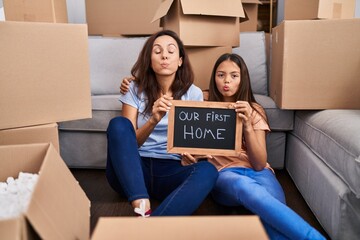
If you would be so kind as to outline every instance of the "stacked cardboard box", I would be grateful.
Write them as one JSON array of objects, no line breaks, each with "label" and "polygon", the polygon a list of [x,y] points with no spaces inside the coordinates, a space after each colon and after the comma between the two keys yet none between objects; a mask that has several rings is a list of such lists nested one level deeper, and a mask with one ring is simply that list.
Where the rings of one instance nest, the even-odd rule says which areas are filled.
[{"label": "stacked cardboard box", "polygon": [[41,22],[64,23],[68,23],[67,9],[67,5],[66,0],[34,0],[30,1],[18,0],[3,0],[5,16],[6,21],[20,21]]},{"label": "stacked cardboard box", "polygon": [[160,20],[161,26],[165,29],[172,30],[178,34],[186,47],[195,75],[195,84],[204,90],[208,89],[209,81],[211,75],[212,67],[217,59],[222,53],[231,52],[232,47],[236,47],[240,45],[239,32],[240,18],[244,18],[245,14],[240,0],[217,1],[199,0],[165,0],[159,6],[153,20]]},{"label": "stacked cardboard box", "polygon": [[324,19],[342,19],[353,18],[354,16],[355,5],[356,1],[354,0],[285,0],[284,3],[284,20],[301,20]]},{"label": "stacked cardboard box", "polygon": [[242,0],[242,2],[245,14],[246,14],[246,17],[244,21],[241,20],[245,18],[241,18],[240,21],[240,31],[243,32],[252,32],[257,31],[258,23],[258,5],[261,4],[262,4],[262,2],[257,0]]},{"label": "stacked cardboard box", "polygon": [[113,36],[128,35],[149,35],[160,30],[159,21],[151,22],[153,16],[157,7],[161,2],[163,0],[133,0],[129,1],[109,0],[86,0],[86,18],[88,26],[89,35]]},{"label": "stacked cardboard box", "polygon": [[[271,77],[269,86],[270,90],[270,95],[281,109],[360,109],[360,84],[359,80],[360,76],[360,70],[359,66],[360,58],[360,19],[354,19],[354,5],[343,4],[341,5],[344,12],[353,12],[345,19],[297,20],[285,20],[272,30]],[[334,5],[334,8],[328,8],[328,16],[332,16],[333,11],[343,1],[333,1],[327,0]],[[314,11],[318,9],[319,5],[315,4],[314,9],[310,8],[304,9],[304,12]],[[297,8],[300,16],[301,11]],[[342,18],[346,18],[344,14]],[[348,3],[352,1],[345,1]]]},{"label": "stacked cardboard box", "polygon": [[44,239],[89,239],[89,217],[90,211],[89,202],[58,153],[59,146],[57,122],[87,118],[91,118],[91,101],[87,38],[87,25],[31,22],[4,21],[0,23],[0,91],[0,181],[4,181],[8,177],[17,177],[20,171],[40,174],[40,179],[33,194],[29,209],[24,215],[16,219],[0,221],[0,239],[26,239],[34,235]]}]

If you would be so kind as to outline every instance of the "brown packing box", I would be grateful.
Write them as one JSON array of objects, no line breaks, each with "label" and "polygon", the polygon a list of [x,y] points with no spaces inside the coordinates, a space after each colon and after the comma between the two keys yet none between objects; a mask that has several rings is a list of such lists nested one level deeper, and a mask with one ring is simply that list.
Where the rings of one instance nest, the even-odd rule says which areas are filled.
[{"label": "brown packing box", "polygon": [[129,1],[119,0],[86,0],[86,18],[88,26],[89,35],[103,35],[107,36],[128,35],[149,35],[160,30],[161,29],[159,21],[151,22],[158,6],[162,0],[133,0]]},{"label": "brown packing box", "polygon": [[339,20],[294,20],[284,21],[279,25],[273,29],[272,34],[271,66],[270,95],[281,109],[360,109],[360,50],[359,46],[360,40],[360,19],[341,19]]},{"label": "brown packing box", "polygon": [[258,5],[263,3],[257,0],[242,0],[243,7],[247,18],[249,19],[245,21],[240,21],[240,29],[238,29],[242,32],[250,32],[257,31],[258,19]]},{"label": "brown packing box", "polygon": [[88,41],[87,28],[85,24],[64,24],[2,21],[0,25],[0,108],[0,129],[20,127],[51,123],[86,118],[91,118],[91,105],[90,76],[88,54]]},{"label": "brown packing box", "polygon": [[284,3],[284,20],[301,20],[324,19],[346,19],[353,18],[355,13],[355,0],[285,0]]},{"label": "brown packing box", "polygon": [[90,229],[90,202],[74,177],[52,144],[26,144],[24,145],[14,145],[0,146],[0,181],[3,182],[11,176],[17,179],[19,172],[34,173],[38,173],[39,177],[35,187],[27,211],[16,219],[0,220],[0,239],[8,239],[6,240],[18,239],[89,239]]},{"label": "brown packing box", "polygon": [[59,144],[58,127],[57,123],[51,123],[49,124],[40,125],[25,127],[17,128],[2,130],[0,130],[0,145],[28,144],[33,143],[52,143],[56,150],[59,152]]},{"label": "brown packing box", "polygon": [[211,0],[164,0],[160,5],[155,15],[153,20],[161,19],[161,26],[165,29],[173,30],[180,36],[185,46],[239,46],[240,42],[239,35],[239,17],[245,17],[242,5],[241,0],[229,0],[225,1]]},{"label": "brown packing box", "polygon": [[268,238],[262,225],[258,217],[254,215],[249,216],[201,216],[179,217],[157,217],[140,219],[128,217],[105,217],[100,218],[96,226],[93,234],[91,240],[104,240],[102,239],[113,240],[123,239],[132,240],[144,239],[151,240],[166,240],[170,239],[175,240],[182,240],[186,239],[199,240],[215,240],[224,239],[229,240],[250,239],[263,240]]},{"label": "brown packing box", "polygon": [[68,23],[67,9],[67,5],[66,0],[25,0],[3,0],[4,8],[5,19],[8,21],[20,21],[41,22],[64,23]]},{"label": "brown packing box", "polygon": [[227,53],[232,53],[232,47],[186,47],[186,51],[188,55],[195,75],[194,84],[199,87],[203,90],[209,89],[209,84],[213,66],[214,66],[215,62],[222,54]]}]

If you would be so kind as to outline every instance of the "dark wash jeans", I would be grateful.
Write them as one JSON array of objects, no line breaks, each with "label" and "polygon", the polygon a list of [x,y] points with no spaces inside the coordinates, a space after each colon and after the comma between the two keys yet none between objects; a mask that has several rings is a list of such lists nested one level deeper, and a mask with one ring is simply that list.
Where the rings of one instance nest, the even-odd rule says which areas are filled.
[{"label": "dark wash jeans", "polygon": [[160,205],[152,212],[151,216],[173,216],[190,215],[196,210],[211,191],[215,183],[218,176],[218,171],[211,163],[204,161],[188,166],[182,166],[180,161],[154,158],[140,157],[137,144],[135,132],[131,123],[127,118],[121,117],[116,117],[110,121],[107,132],[108,142],[108,156],[106,170],[106,176],[111,187],[120,194],[127,197],[130,202],[137,199],[151,197],[162,201]]}]

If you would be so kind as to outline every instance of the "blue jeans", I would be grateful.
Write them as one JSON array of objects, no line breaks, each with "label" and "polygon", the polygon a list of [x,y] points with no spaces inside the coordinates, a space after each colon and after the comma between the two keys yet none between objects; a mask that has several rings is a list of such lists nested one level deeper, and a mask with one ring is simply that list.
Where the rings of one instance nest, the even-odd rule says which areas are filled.
[{"label": "blue jeans", "polygon": [[151,197],[162,201],[160,205],[152,212],[151,216],[173,216],[190,215],[196,210],[211,191],[215,183],[218,176],[218,172],[214,166],[208,162],[201,162],[188,166],[182,166],[180,161],[174,160],[160,159],[140,157],[134,129],[130,121],[123,117],[116,117],[110,121],[107,132],[108,138],[108,156],[106,170],[106,174],[108,181],[112,188],[120,194],[126,196],[130,202],[137,199]]},{"label": "blue jeans", "polygon": [[259,216],[270,239],[292,239],[296,240],[307,239],[312,240],[321,239],[325,239],[317,230],[312,227],[296,213],[286,205],[283,191],[273,172],[269,169],[265,169],[261,171],[257,171],[247,168],[227,168],[219,172],[219,176],[215,185],[212,195],[216,202],[228,206],[243,206],[254,213]]}]

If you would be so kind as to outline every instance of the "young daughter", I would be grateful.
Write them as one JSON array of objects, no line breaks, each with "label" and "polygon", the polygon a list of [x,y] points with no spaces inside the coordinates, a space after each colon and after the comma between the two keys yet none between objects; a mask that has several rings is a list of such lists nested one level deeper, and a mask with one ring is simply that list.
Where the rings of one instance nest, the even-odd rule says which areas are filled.
[{"label": "young daughter", "polygon": [[[286,205],[284,193],[272,170],[267,162],[266,140],[265,135],[270,130],[264,109],[257,103],[252,92],[248,70],[244,61],[239,55],[233,54],[224,54],[218,58],[214,66],[210,82],[208,100],[227,102],[234,108],[243,124],[243,138],[242,149],[238,156],[234,157],[222,156],[208,156],[208,161],[214,164],[219,171],[219,175],[212,193],[213,198],[220,204],[228,206],[244,206],[255,214],[259,216],[268,234],[271,239],[292,239],[296,240],[305,239],[325,239],[319,232],[312,227]],[[183,153],[183,164],[186,165],[196,162],[196,158],[187,153]]]}]

